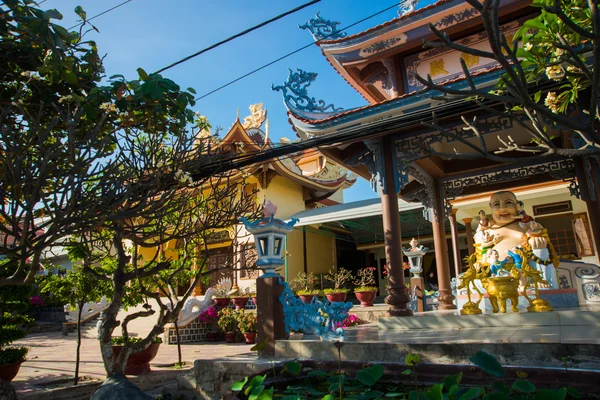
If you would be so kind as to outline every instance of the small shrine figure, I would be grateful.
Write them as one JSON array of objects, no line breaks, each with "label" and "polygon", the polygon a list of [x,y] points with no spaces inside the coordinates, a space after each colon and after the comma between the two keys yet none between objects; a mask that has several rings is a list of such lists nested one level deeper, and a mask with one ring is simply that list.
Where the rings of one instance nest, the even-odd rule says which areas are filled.
[{"label": "small shrine figure", "polygon": [[541,226],[534,220],[532,219],[528,222],[529,228],[526,233],[526,234],[528,238],[535,237],[541,237],[542,235],[542,230]]},{"label": "small shrine figure", "polygon": [[492,276],[496,276],[499,272],[502,268],[503,270],[504,263],[499,260],[499,254],[497,250],[492,249],[489,253],[488,256],[488,261],[490,269]]},{"label": "small shrine figure", "polygon": [[479,219],[478,231],[487,229],[489,226],[490,225],[488,220],[486,212],[484,210],[480,210],[478,213],[480,220]]},{"label": "small shrine figure", "polygon": [[498,243],[503,240],[501,236],[497,236],[493,234],[490,234],[489,231],[484,231],[481,236],[482,238],[481,248],[483,254],[486,254],[488,250],[492,248]]},{"label": "small shrine figure", "polygon": [[533,217],[529,216],[524,209],[524,204],[522,201],[518,201],[517,204],[517,208],[520,218],[519,224],[521,228],[526,228],[533,219]]},{"label": "small shrine figure", "polygon": [[411,247],[410,246],[409,252],[413,252],[421,250],[421,247],[423,246],[419,246],[419,242],[414,238],[412,238],[412,239],[409,243]]}]

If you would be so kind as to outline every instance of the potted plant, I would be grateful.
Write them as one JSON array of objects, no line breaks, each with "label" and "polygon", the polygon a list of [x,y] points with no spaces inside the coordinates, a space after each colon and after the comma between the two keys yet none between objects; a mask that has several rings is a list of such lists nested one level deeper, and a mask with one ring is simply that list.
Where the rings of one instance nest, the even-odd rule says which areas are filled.
[{"label": "potted plant", "polygon": [[226,335],[226,340],[229,344],[235,342],[235,338],[237,318],[236,312],[230,308],[224,308],[218,312],[219,316],[218,325]]},{"label": "potted plant", "polygon": [[[159,337],[156,337],[150,345],[146,349],[136,353],[131,354],[128,359],[124,373],[126,375],[135,375],[151,372],[150,363],[155,357],[163,340]],[[122,336],[112,337],[112,349],[114,357],[118,357],[124,346],[125,342]],[[128,342],[133,343],[140,342],[143,338],[131,337],[128,338]]]},{"label": "potted plant", "polygon": [[339,268],[335,271],[329,270],[328,273],[325,277],[325,279],[333,283],[333,288],[330,288],[323,290],[329,302],[341,302],[345,301],[349,289],[343,288],[342,285],[346,282],[352,280],[352,275],[350,271],[344,268]]},{"label": "potted plant", "polygon": [[361,307],[373,306],[373,302],[376,296],[378,288],[374,286],[375,284],[374,271],[377,269],[373,267],[367,267],[359,270],[358,271],[356,278],[354,281],[355,287],[354,292],[357,298],[360,302]]},{"label": "potted plant", "polygon": [[312,299],[321,292],[317,290],[310,289],[314,283],[316,279],[312,272],[308,274],[304,272],[300,272],[291,282],[298,295],[304,303],[308,303],[312,301]]},{"label": "potted plant", "polygon": [[227,307],[230,302],[230,298],[228,297],[228,293],[231,288],[229,284],[223,280],[215,284],[212,288],[214,292],[214,296],[213,301],[216,306],[221,307]]},{"label": "potted plant", "polygon": [[213,342],[217,341],[219,336],[219,332],[215,329],[216,321],[219,317],[219,315],[215,307],[210,307],[202,312],[198,317],[199,322],[207,324],[211,324],[211,331],[207,332],[206,337],[207,341]]},{"label": "potted plant", "polygon": [[250,297],[250,293],[239,293],[231,296],[232,303],[236,306],[236,310],[241,310],[245,309],[245,307]]},{"label": "potted plant", "polygon": [[255,342],[257,331],[257,318],[255,312],[250,312],[240,311],[237,316],[237,324],[238,328],[244,336],[246,344],[254,344]]},{"label": "potted plant", "polygon": [[[6,347],[14,341],[24,337],[26,333],[18,327],[23,324],[32,321],[24,314],[30,305],[30,287],[24,286],[4,286],[0,292],[0,380],[10,382],[17,374],[28,352],[28,348],[22,347]],[[4,272],[3,276],[8,276],[15,271],[8,267]]]}]

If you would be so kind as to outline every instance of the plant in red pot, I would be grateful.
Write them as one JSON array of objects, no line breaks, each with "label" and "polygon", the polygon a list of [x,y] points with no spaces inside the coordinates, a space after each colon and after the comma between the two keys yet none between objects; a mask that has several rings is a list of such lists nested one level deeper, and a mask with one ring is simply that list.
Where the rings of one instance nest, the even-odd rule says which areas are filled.
[{"label": "plant in red pot", "polygon": [[344,268],[339,268],[335,271],[329,270],[327,275],[325,275],[325,279],[333,283],[333,288],[329,288],[324,290],[325,295],[330,302],[344,302],[349,291],[349,289],[342,287],[345,283],[351,281],[353,277],[350,271]]},{"label": "plant in red pot", "polygon": [[210,307],[201,313],[198,317],[198,321],[205,324],[210,325],[210,331],[206,335],[206,340],[212,342],[218,341],[219,333],[217,329],[217,325],[216,323],[219,317],[219,315],[215,307]]},{"label": "plant in red pot", "polygon": [[[136,375],[151,372],[150,363],[157,355],[162,340],[160,337],[156,337],[150,345],[146,349],[136,353],[131,354],[127,360],[126,366],[124,372],[125,375]],[[124,346],[124,339],[122,335],[117,337],[112,337],[112,349],[114,357],[118,357]],[[131,343],[141,342],[143,338],[131,337],[127,339]]]},{"label": "plant in red pot", "polygon": [[250,295],[247,293],[243,293],[239,294],[231,295],[231,299],[233,303],[236,307],[236,310],[244,310],[246,305],[250,299]]},{"label": "plant in red pot", "polygon": [[255,313],[253,312],[240,311],[237,316],[237,324],[238,328],[244,336],[246,344],[254,344],[256,339],[257,329],[257,318]]},{"label": "plant in red pot", "polygon": [[226,341],[229,343],[234,343],[235,339],[237,320],[237,312],[230,308],[225,308],[219,311],[219,316],[218,325],[221,330],[225,332],[226,336]]},{"label": "plant in red pot", "polygon": [[296,294],[301,298],[304,303],[310,303],[314,297],[319,295],[320,291],[316,289],[311,289],[315,283],[316,279],[312,272],[308,274],[304,272],[301,272],[290,282],[292,286],[296,291]]},{"label": "plant in red pot", "polygon": [[[10,382],[17,374],[20,368],[22,361],[24,363],[28,348],[22,347],[6,347],[14,341],[24,337],[26,333],[18,327],[31,321],[26,315],[25,312],[29,307],[34,305],[33,300],[30,305],[30,294],[31,288],[28,286],[4,286],[0,292],[0,380]],[[11,271],[9,267],[2,275],[9,276]]]},{"label": "plant in red pot", "polygon": [[354,283],[355,285],[354,292],[357,298],[360,302],[361,307],[366,307],[373,306],[373,302],[376,296],[378,288],[374,286],[375,284],[374,271],[377,269],[373,267],[367,267],[359,270],[355,278]]},{"label": "plant in red pot", "polygon": [[216,306],[221,308],[226,307],[229,305],[231,299],[228,297],[232,287],[232,283],[230,278],[223,278],[216,284],[212,288],[214,294],[213,301]]}]

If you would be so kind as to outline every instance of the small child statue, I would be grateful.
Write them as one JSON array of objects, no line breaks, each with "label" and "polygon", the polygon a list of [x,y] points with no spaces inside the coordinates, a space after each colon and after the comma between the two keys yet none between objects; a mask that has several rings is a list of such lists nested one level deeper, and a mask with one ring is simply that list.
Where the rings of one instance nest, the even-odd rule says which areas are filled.
[{"label": "small child statue", "polygon": [[519,222],[520,227],[523,229],[527,227],[533,219],[534,218],[530,216],[525,212],[524,208],[524,204],[522,201],[518,201],[517,204],[517,209],[521,218]]},{"label": "small child statue", "polygon": [[478,213],[479,217],[480,221],[479,219],[478,231],[487,229],[489,226],[489,221],[488,221],[486,212],[484,210],[480,210]]}]

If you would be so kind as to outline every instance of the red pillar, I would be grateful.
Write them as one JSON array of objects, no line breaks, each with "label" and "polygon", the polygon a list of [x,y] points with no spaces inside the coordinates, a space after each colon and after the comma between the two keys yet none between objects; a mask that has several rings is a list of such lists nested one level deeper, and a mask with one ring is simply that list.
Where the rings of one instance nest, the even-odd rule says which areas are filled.
[{"label": "red pillar", "polygon": [[458,229],[456,217],[456,214],[458,210],[453,208],[451,213],[449,217],[451,229],[451,233],[453,250],[453,259],[454,263],[455,277],[457,277],[462,271],[462,262],[460,254],[460,246],[458,234]]},{"label": "red pillar", "polygon": [[387,313],[390,316],[410,316],[414,313],[406,307],[409,300],[405,287],[401,244],[401,233],[397,194],[395,189],[394,174],[395,165],[393,161],[393,146],[390,140],[386,138],[383,143],[384,162],[385,172],[385,193],[380,193],[382,204],[382,216],[384,232],[384,237],[386,261],[389,271],[389,281],[387,289],[389,295],[385,298],[385,302],[391,306]]},{"label": "red pillar", "polygon": [[457,309],[453,302],[454,300],[450,284],[449,261],[446,240],[444,220],[443,196],[438,181],[434,179],[434,184],[436,197],[432,207],[435,208],[437,217],[432,222],[434,245],[435,249],[436,263],[438,278],[439,303],[438,310],[444,310]]}]

